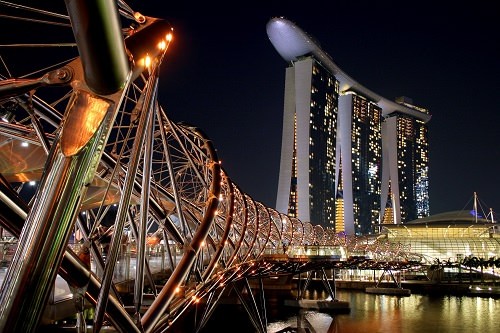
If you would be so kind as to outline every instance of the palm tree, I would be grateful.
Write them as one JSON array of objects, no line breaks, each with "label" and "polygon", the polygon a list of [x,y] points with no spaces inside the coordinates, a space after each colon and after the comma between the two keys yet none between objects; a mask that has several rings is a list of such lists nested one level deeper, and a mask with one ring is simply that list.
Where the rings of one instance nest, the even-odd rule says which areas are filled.
[{"label": "palm tree", "polygon": [[470,282],[472,285],[473,281],[472,269],[475,268],[479,267],[479,259],[476,257],[471,255],[465,258],[464,258],[463,262],[464,266],[469,267],[469,274]]},{"label": "palm tree", "polygon": [[483,269],[488,267],[488,260],[485,259],[481,257],[480,259],[479,257],[479,263],[478,263],[481,270],[481,284],[484,284],[484,278]]},{"label": "palm tree", "polygon": [[[434,259],[434,264],[433,264],[430,266],[431,274],[430,280],[433,281],[435,277],[437,281],[437,282],[441,282],[442,273],[443,265],[439,258],[435,258],[437,259]],[[435,276],[436,273],[436,278]]]},{"label": "palm tree", "polygon": [[494,263],[496,268],[500,268],[500,257],[496,259]]},{"label": "palm tree", "polygon": [[495,262],[496,258],[494,257],[490,257],[487,263],[488,265],[488,267],[492,268],[492,274],[493,284],[495,284]]}]

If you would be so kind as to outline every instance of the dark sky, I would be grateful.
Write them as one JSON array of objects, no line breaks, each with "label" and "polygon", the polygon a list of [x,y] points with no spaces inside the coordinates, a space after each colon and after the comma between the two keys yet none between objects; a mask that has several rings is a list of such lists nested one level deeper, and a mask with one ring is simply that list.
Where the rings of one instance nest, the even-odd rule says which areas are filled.
[{"label": "dark sky", "polygon": [[294,22],[305,31],[316,38],[323,48],[342,69],[361,84],[390,100],[402,95],[412,98],[414,104],[429,109],[432,116],[430,123],[430,205],[432,214],[453,210],[472,209],[473,191],[477,192],[483,209],[500,210],[500,148],[500,109],[499,105],[500,79],[500,15],[492,2],[488,4],[478,1],[447,5],[423,1],[384,3],[373,1],[365,3],[350,1],[301,1],[205,2],[199,5],[192,2],[137,1],[128,3],[143,14],[167,19],[174,27],[175,39],[162,66],[160,86],[161,103],[173,121],[186,121],[201,128],[214,142],[223,166],[235,184],[256,200],[274,208],[279,168],[285,68],[286,63],[275,50],[266,35],[266,24],[271,17],[282,16]]}]

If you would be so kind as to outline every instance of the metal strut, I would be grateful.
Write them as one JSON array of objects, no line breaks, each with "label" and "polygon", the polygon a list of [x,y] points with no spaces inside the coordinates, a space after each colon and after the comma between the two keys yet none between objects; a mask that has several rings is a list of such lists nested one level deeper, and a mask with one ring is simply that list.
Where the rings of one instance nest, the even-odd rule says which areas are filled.
[{"label": "metal strut", "polygon": [[262,333],[266,333],[267,331],[265,324],[262,319],[261,311],[260,311],[250,286],[247,277],[243,281],[242,289],[246,289],[249,300],[246,299],[241,290],[234,283],[233,288],[237,294],[238,297],[245,309],[251,321],[257,332]]}]

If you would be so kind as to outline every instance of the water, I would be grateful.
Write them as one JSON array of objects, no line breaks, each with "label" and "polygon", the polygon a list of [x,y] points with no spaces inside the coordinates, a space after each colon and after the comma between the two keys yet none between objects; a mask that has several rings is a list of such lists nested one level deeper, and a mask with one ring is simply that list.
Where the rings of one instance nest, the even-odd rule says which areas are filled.
[{"label": "water", "polygon": [[[316,311],[295,309],[274,304],[268,308],[268,333],[286,332],[285,328],[301,328],[292,332],[330,333],[441,333],[473,332],[482,333],[500,333],[500,297],[438,296],[431,296],[414,294],[408,297],[367,294],[362,291],[339,290],[337,299],[350,302],[350,313],[340,314],[335,314]],[[235,305],[221,305],[201,333],[227,333],[225,332],[251,333],[256,332],[243,309]]]},{"label": "water", "polygon": [[[285,332],[287,328],[300,329],[287,332],[314,333],[447,333],[500,333],[500,296],[490,297],[451,296],[442,295],[430,296],[415,293],[408,297],[368,294],[358,290],[337,289],[337,299],[349,302],[351,311],[346,314],[335,314],[316,311],[302,310],[283,306],[283,298],[293,299],[294,292],[279,296],[266,292],[268,325],[267,329],[268,333]],[[241,305],[222,305],[218,306],[208,323],[200,333],[252,333],[256,332],[248,316]],[[65,281],[57,277],[53,294],[55,299],[67,297],[69,290]],[[185,333],[194,332],[194,317],[169,331],[175,333]],[[328,296],[322,288],[309,290],[304,297],[310,299],[324,299]],[[6,268],[0,268],[0,283],[5,275]]]}]

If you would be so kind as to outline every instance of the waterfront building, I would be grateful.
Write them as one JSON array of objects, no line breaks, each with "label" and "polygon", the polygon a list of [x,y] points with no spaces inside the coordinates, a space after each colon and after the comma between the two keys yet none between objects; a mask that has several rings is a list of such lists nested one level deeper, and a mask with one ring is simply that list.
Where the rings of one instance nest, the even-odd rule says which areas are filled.
[{"label": "waterfront building", "polygon": [[378,237],[387,238],[391,243],[400,244],[404,248],[422,258],[422,262],[431,264],[436,261],[443,262],[462,262],[465,257],[475,257],[487,260],[498,257],[500,253],[500,229],[497,223],[484,218],[479,218],[471,211],[465,210],[461,211],[454,211],[437,214],[402,224],[383,224],[379,226],[381,231]]},{"label": "waterfront building", "polygon": [[[281,159],[276,209],[293,217],[352,235],[374,233],[374,225],[381,223],[388,207],[394,210],[393,223],[403,223],[412,219],[429,215],[428,176],[428,151],[427,126],[430,116],[427,110],[414,106],[409,99],[390,101],[364,87],[341,70],[313,39],[292,22],[282,18],[273,18],[268,22],[267,31],[270,41],[288,65],[286,69]],[[390,199],[390,192],[394,195],[395,200]]]}]

